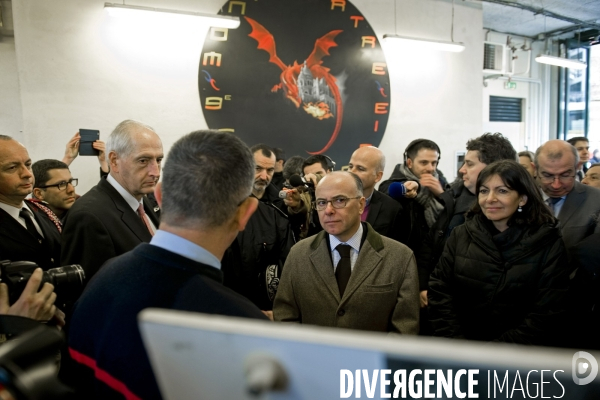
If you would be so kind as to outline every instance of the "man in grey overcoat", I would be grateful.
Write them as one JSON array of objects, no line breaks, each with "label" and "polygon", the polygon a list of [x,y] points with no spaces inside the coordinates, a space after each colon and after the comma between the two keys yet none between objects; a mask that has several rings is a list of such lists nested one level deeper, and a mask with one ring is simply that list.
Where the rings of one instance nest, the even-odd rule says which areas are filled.
[{"label": "man in grey overcoat", "polygon": [[366,222],[361,223],[361,215],[365,207],[361,180],[355,175],[348,172],[334,172],[323,178],[317,186],[315,206],[324,231],[303,240],[293,247],[284,266],[273,310],[275,320],[372,331],[393,332],[404,334],[417,334],[419,325],[419,306],[418,277],[415,259],[411,250],[401,243],[380,235]]}]

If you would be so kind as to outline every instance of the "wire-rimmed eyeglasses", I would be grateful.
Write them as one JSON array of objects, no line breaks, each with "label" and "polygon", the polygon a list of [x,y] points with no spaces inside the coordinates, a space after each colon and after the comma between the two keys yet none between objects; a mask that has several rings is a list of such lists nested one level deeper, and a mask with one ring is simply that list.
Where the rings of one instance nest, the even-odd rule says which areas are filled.
[{"label": "wire-rimmed eyeglasses", "polygon": [[550,184],[552,183],[557,179],[558,179],[560,183],[568,183],[572,181],[575,177],[577,175],[571,175],[571,172],[559,175],[552,175],[542,172],[539,176],[541,181],[546,184]]},{"label": "wire-rimmed eyeglasses", "polygon": [[328,203],[331,203],[332,207],[336,209],[340,209],[346,206],[348,201],[354,199],[359,199],[363,196],[359,196],[350,198],[344,196],[340,196],[334,198],[330,200],[322,199],[317,199],[313,204],[313,208],[319,211],[324,211],[327,207]]}]

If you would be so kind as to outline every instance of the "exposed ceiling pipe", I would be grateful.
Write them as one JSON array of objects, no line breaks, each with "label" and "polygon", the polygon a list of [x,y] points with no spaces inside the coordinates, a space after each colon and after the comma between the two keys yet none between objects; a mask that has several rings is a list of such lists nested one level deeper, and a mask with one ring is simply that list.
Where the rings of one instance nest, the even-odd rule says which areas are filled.
[{"label": "exposed ceiling pipe", "polygon": [[564,21],[576,25],[545,32],[539,32],[535,37],[519,35],[508,32],[498,32],[500,33],[509,34],[529,38],[533,40],[540,40],[542,34],[543,38],[561,35],[584,28],[600,29],[600,25],[594,21],[596,20],[586,21],[552,12],[542,8],[538,8],[513,1],[505,0],[470,0],[481,3],[484,2],[496,4],[508,7],[516,8],[528,11],[535,15],[541,15],[555,19]]},{"label": "exposed ceiling pipe", "polygon": [[480,0],[478,1],[497,4],[505,6],[517,8],[529,11],[536,15],[538,14],[556,19],[561,20],[584,27],[600,29],[600,24],[593,22],[589,21],[585,21],[555,13],[551,11],[546,10],[542,8],[537,8],[523,4],[514,1],[502,0]]}]

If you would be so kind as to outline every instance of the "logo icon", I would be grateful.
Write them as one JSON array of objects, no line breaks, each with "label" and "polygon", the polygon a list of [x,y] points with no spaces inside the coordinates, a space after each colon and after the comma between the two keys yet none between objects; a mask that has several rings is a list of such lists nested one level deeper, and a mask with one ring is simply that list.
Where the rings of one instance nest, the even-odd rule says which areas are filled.
[{"label": "logo icon", "polygon": [[[586,385],[592,382],[596,377],[598,373],[598,364],[596,360],[592,355],[588,353],[583,351],[579,351],[573,355],[572,364],[572,375],[574,383],[578,385]],[[587,374],[588,374],[585,378],[581,378]]]}]

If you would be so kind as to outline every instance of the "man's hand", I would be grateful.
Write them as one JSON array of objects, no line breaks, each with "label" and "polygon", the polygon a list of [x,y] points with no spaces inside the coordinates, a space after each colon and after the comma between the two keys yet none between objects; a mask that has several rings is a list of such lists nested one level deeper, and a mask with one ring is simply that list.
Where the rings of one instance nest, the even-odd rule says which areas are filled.
[{"label": "man's hand", "polygon": [[78,131],[67,143],[65,150],[64,156],[62,161],[69,166],[78,155],[81,135]]},{"label": "man's hand", "polygon": [[428,303],[427,290],[422,290],[424,291],[420,291],[420,307],[423,308],[427,307]]},{"label": "man's hand", "polygon": [[296,211],[302,206],[301,199],[300,195],[297,189],[292,189],[287,193],[287,197],[283,199],[285,205],[290,208],[294,211]]},{"label": "man's hand", "polygon": [[274,320],[273,313],[273,311],[271,310],[267,311],[263,310],[261,310],[264,315],[265,315],[272,321]]},{"label": "man's hand", "polygon": [[406,190],[406,195],[405,193],[404,197],[409,198],[413,198],[417,196],[418,192],[419,185],[417,182],[413,181],[405,181],[403,184]]},{"label": "man's hand", "polygon": [[444,190],[441,184],[437,178],[430,174],[422,174],[419,182],[421,186],[429,188],[432,193],[437,197],[438,196],[444,192]]},{"label": "man's hand", "polygon": [[106,155],[105,153],[106,147],[105,142],[101,141],[102,140],[98,140],[94,142],[93,141],[92,146],[93,148],[99,151],[98,158],[101,168],[102,172],[108,173],[109,171],[109,167],[106,159]]},{"label": "man's hand", "polygon": [[312,182],[315,188],[322,177],[321,175],[317,176],[316,174],[309,173],[304,176],[304,180],[308,182],[308,181]]},{"label": "man's hand", "polygon": [[64,313],[56,308],[54,304],[56,297],[56,293],[54,293],[54,286],[46,282],[38,293],[38,289],[43,278],[43,272],[41,268],[37,268],[31,276],[20,297],[12,306],[9,306],[9,297],[7,285],[3,283],[0,284],[0,314],[12,315],[26,317],[36,320],[43,321],[47,321],[56,316],[57,321],[60,326],[64,325]]}]

